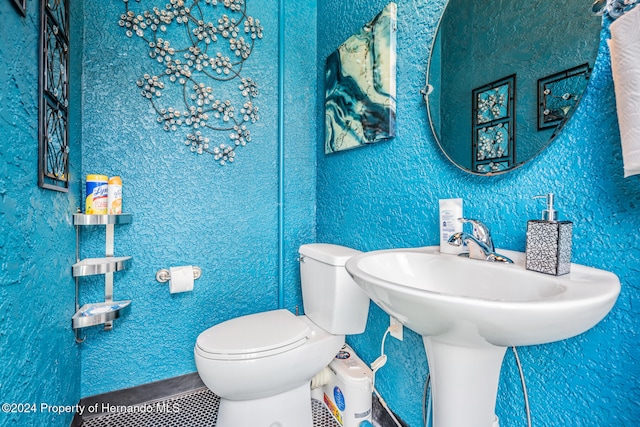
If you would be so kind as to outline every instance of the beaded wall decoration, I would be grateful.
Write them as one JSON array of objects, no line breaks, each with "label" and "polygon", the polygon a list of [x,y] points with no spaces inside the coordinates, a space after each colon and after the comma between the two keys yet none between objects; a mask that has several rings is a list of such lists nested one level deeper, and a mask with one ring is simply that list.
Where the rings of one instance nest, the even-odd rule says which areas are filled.
[{"label": "beaded wall decoration", "polygon": [[255,43],[263,37],[263,28],[259,20],[246,14],[246,0],[171,0],[166,5],[137,13],[131,10],[131,1],[123,0],[126,9],[118,21],[128,37],[137,36],[147,44],[151,70],[138,78],[136,82],[141,95],[149,100],[157,114],[157,121],[167,132],[176,132],[180,129],[188,129],[183,142],[192,152],[198,154],[210,153],[221,166],[234,162],[237,148],[251,142],[251,132],[249,126],[259,120],[258,107],[253,104],[258,95],[258,86],[255,80],[241,74],[244,64],[253,52]]}]

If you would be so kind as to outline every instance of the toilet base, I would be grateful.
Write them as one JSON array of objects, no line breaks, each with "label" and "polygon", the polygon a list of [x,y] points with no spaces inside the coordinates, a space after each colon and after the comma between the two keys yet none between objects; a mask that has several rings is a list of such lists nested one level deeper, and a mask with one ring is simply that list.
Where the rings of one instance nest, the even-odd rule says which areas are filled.
[{"label": "toilet base", "polygon": [[235,401],[222,398],[220,400],[216,427],[313,427],[313,421],[310,390],[310,382],[308,381],[293,389],[273,396],[258,399]]}]

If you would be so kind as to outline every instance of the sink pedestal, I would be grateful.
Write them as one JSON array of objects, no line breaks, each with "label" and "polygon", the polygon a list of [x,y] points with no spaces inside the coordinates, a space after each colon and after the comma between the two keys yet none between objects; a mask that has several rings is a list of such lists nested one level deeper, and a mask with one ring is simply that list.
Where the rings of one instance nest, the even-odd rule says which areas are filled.
[{"label": "sink pedestal", "polygon": [[453,344],[443,336],[432,337],[422,336],[427,355],[433,400],[433,427],[498,427],[494,412],[501,367],[506,348],[494,346],[481,339],[469,340],[468,345]]}]

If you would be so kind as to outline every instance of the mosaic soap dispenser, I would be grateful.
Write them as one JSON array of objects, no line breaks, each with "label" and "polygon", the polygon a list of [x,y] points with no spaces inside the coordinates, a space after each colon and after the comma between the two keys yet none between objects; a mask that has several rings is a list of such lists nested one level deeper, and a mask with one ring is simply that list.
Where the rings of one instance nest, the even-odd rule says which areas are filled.
[{"label": "mosaic soap dispenser", "polygon": [[526,245],[526,269],[558,276],[570,273],[572,250],[572,229],[573,223],[569,221],[557,221],[557,212],[554,208],[554,195],[550,193],[542,196],[535,196],[534,199],[541,198],[546,198],[546,209],[542,211],[542,220],[531,220],[527,222]]}]

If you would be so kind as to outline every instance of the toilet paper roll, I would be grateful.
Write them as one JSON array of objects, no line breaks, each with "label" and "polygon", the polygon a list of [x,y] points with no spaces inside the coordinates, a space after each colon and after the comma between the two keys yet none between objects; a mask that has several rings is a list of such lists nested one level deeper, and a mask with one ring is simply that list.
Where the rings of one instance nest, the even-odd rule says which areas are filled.
[{"label": "toilet paper roll", "polygon": [[193,266],[189,265],[190,266],[170,267],[169,269],[170,273],[169,288],[171,294],[175,293],[191,291],[193,290],[194,280],[194,271]]}]

